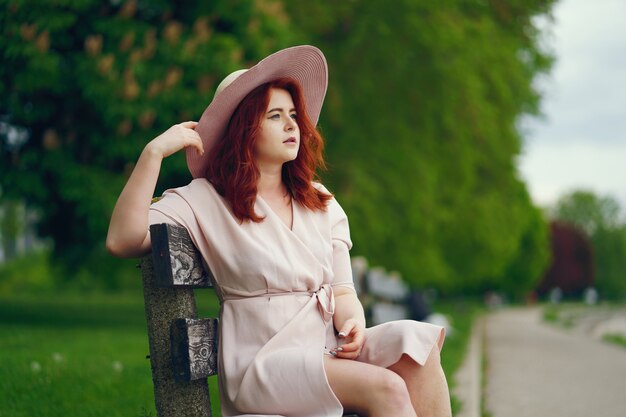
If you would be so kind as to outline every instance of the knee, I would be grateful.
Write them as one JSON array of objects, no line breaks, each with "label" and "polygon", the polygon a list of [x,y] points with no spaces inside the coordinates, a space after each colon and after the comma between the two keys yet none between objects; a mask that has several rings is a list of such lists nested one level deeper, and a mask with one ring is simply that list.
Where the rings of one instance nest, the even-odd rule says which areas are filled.
[{"label": "knee", "polygon": [[382,377],[379,379],[377,389],[381,402],[388,404],[391,408],[406,404],[410,404],[410,398],[407,386],[403,378],[394,372],[389,371],[384,373]]},{"label": "knee", "polygon": [[431,362],[432,365],[439,365],[441,364],[441,360],[440,351],[437,345],[435,345],[432,350],[428,357],[427,362]]}]

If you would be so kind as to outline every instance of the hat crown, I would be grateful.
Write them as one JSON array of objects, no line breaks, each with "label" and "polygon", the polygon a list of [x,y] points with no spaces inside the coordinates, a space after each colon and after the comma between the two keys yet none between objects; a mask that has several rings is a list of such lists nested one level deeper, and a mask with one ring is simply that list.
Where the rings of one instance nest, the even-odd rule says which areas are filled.
[{"label": "hat crown", "polygon": [[241,69],[231,73],[222,80],[218,86],[214,95],[214,98],[219,94],[227,87],[235,81],[239,76],[248,71],[247,69]]}]

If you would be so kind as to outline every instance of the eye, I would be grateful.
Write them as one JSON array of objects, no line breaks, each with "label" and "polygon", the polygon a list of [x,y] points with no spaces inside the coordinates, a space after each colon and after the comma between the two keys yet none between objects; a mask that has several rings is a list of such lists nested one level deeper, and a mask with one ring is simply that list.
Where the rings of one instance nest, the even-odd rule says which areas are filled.
[{"label": "eye", "polygon": [[278,120],[280,117],[280,115],[276,113],[271,115],[270,114],[269,119],[275,120]]},{"label": "eye", "polygon": [[297,115],[294,113],[290,115],[291,118],[295,120],[297,120]]}]

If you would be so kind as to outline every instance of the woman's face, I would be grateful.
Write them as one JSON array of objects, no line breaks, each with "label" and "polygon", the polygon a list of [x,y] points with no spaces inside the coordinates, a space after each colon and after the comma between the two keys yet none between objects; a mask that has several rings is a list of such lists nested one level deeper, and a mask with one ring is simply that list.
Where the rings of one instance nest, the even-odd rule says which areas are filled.
[{"label": "woman's face", "polygon": [[260,168],[263,165],[269,166],[274,165],[282,166],[283,163],[296,159],[298,152],[300,141],[300,133],[296,118],[296,110],[291,95],[287,90],[271,88],[269,93],[270,95],[268,107],[261,118],[259,134],[254,144],[254,153],[255,161]]}]

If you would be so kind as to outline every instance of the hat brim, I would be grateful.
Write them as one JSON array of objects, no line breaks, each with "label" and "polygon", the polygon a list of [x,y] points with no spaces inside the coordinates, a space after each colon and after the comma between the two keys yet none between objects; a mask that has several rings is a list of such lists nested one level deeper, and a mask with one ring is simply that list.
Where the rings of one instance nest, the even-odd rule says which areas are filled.
[{"label": "hat brim", "polygon": [[296,80],[300,85],[302,89],[308,117],[315,126],[318,121],[328,84],[328,73],[327,64],[324,56],[318,48],[308,45],[304,45],[284,49],[267,57],[238,77],[218,94],[214,98],[202,115],[195,129],[201,137],[205,151],[205,155],[199,155],[195,149],[190,147],[186,149],[187,164],[193,178],[204,178],[209,162],[207,156],[213,146],[223,135],[233,113],[241,101],[256,87],[279,78],[286,77]]}]

